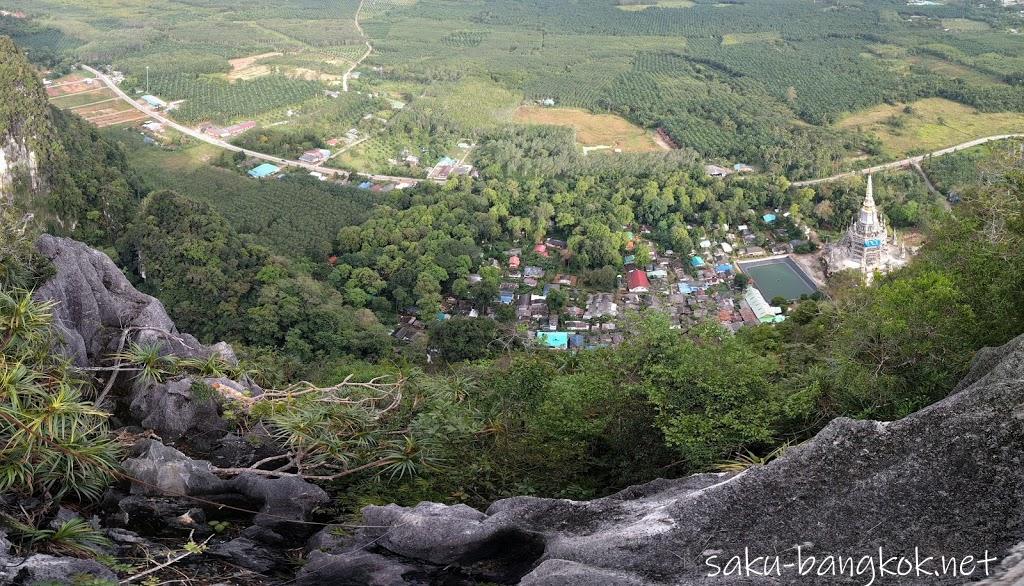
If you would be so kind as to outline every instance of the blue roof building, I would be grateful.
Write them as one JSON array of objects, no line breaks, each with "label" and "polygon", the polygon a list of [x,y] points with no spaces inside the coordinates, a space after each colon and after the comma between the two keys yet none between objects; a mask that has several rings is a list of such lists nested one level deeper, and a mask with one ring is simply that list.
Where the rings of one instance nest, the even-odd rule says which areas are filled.
[{"label": "blue roof building", "polygon": [[775,221],[777,217],[773,214],[769,213],[763,215],[762,218],[765,223],[771,223]]},{"label": "blue roof building", "polygon": [[732,271],[732,266],[729,264],[722,263],[724,264],[718,264],[715,268],[716,273],[727,273]]},{"label": "blue roof building", "polygon": [[514,299],[514,294],[511,292],[501,292],[499,296],[500,303],[507,305],[512,303]]},{"label": "blue roof building", "polygon": [[704,259],[698,256],[691,257],[690,265],[696,268],[703,267],[705,264]]},{"label": "blue roof building", "polygon": [[364,181],[358,185],[358,188],[361,189],[365,190],[369,189],[373,186],[372,182],[368,181]]},{"label": "blue roof building", "polygon": [[268,163],[264,163],[254,168],[248,172],[249,176],[259,179],[265,178],[277,173],[280,169],[276,166]]},{"label": "blue roof building", "polygon": [[623,258],[624,265],[627,265],[634,264],[636,259],[635,255],[628,255]]},{"label": "blue roof building", "polygon": [[147,94],[141,97],[148,105],[154,108],[161,108],[166,107],[167,104],[162,100],[152,95]]},{"label": "blue roof building", "polygon": [[556,349],[567,349],[568,345],[569,337],[567,332],[537,332],[537,340],[549,348]]},{"label": "blue roof building", "polygon": [[685,294],[691,294],[696,290],[688,283],[680,282],[677,286],[680,293]]}]

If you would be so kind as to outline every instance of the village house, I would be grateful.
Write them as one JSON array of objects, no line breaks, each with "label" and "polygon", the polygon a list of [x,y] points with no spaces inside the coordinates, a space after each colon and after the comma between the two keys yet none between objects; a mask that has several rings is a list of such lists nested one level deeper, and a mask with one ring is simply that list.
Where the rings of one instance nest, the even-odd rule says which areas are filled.
[{"label": "village house", "polygon": [[324,162],[331,156],[331,151],[324,149],[313,149],[305,152],[299,157],[299,161],[310,164],[319,164]]},{"label": "village house", "polygon": [[627,288],[630,293],[645,293],[650,291],[650,283],[645,272],[640,270],[632,270],[627,273]]},{"label": "village house", "polygon": [[586,320],[596,319],[604,317],[616,317],[618,314],[618,306],[615,302],[612,293],[598,293],[588,295],[587,302],[587,308],[582,318]]}]

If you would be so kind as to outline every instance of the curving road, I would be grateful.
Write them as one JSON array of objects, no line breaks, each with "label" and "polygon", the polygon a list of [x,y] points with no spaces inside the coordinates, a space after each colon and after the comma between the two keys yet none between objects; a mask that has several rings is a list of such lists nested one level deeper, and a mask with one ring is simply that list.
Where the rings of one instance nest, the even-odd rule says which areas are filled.
[{"label": "curving road", "polygon": [[945,155],[967,149],[990,142],[1015,138],[1024,138],[1024,134],[1016,133],[990,136],[977,139],[926,154],[907,158],[880,165],[875,166],[860,170],[847,172],[824,178],[794,182],[790,185],[797,187],[809,186],[831,182],[860,175],[867,175],[887,170],[918,165],[927,158]]},{"label": "curving road", "polygon": [[[146,106],[135,101],[102,72],[91,67],[83,64],[82,68],[92,73],[120,98],[151,118],[190,137],[232,152],[241,152],[251,157],[273,163],[283,167],[287,166],[298,167],[333,177],[350,175],[346,171],[279,157],[242,148],[183,125]],[[398,177],[357,172],[356,175],[374,180],[411,182],[415,184],[425,181],[421,178]]]},{"label": "curving road", "polygon": [[[279,157],[242,148],[178,123],[156,111],[135,101],[103,73],[83,63],[82,68],[92,73],[120,98],[148,116],[188,136],[226,150],[244,153],[248,156],[283,166],[299,167],[331,176],[348,176],[346,171]],[[1024,133],[1011,133],[980,138],[926,154],[907,158],[859,170],[842,173],[824,178],[792,182],[791,186],[798,187],[809,186],[836,181],[860,175],[866,175],[892,169],[918,165],[927,158],[945,155],[974,147],[990,142],[1015,138],[1024,138]],[[417,184],[426,180],[420,178],[380,175],[356,171],[355,175],[373,180],[411,182]]]},{"label": "curving road", "polygon": [[354,70],[373,52],[373,47],[368,37],[363,30],[359,21],[359,16],[365,2],[365,0],[361,0],[354,15],[354,24],[360,35],[364,37],[367,49],[365,53],[357,60],[350,67],[344,74],[342,79],[343,89],[344,92],[349,92],[349,79]]}]

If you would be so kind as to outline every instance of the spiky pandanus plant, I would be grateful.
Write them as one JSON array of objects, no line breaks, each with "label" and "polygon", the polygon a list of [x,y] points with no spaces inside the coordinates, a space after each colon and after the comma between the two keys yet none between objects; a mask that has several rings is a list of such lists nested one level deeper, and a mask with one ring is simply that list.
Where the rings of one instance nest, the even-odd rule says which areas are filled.
[{"label": "spiky pandanus plant", "polygon": [[105,421],[107,414],[83,399],[83,382],[74,377],[66,360],[52,353],[52,304],[33,301],[29,291],[0,289],[0,493],[11,492],[26,496],[41,496],[56,500],[66,497],[88,500],[98,498],[116,470],[118,455],[118,446],[108,434]]}]

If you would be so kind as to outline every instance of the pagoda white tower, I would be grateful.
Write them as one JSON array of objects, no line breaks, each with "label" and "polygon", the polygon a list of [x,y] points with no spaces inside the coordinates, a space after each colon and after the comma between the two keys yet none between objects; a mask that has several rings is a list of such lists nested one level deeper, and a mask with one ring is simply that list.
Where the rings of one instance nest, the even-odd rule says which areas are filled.
[{"label": "pagoda white tower", "polygon": [[854,220],[841,240],[830,248],[826,257],[830,272],[848,269],[859,270],[869,278],[877,271],[886,272],[904,264],[906,254],[896,241],[895,234],[888,229],[883,218],[876,205],[873,195],[873,178],[869,174],[866,194],[858,215]]}]

